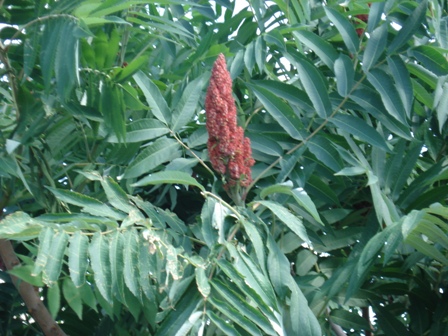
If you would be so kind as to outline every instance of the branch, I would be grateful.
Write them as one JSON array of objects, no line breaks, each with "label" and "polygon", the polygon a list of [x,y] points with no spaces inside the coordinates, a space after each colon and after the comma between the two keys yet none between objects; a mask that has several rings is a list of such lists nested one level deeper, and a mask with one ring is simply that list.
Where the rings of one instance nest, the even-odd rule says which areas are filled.
[{"label": "branch", "polygon": [[[12,281],[26,305],[29,313],[41,328],[45,335],[50,336],[66,336],[65,332],[60,327],[51,316],[49,312],[41,300],[38,293],[32,285],[10,274]],[[20,264],[20,262],[15,253],[12,245],[10,241],[4,239],[0,239],[0,258],[2,258],[7,270],[11,270],[16,266]]]}]

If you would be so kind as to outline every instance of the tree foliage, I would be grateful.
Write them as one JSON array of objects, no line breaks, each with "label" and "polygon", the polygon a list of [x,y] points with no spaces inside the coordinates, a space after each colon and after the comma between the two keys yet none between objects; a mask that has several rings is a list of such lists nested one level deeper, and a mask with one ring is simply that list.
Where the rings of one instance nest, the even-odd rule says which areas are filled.
[{"label": "tree foliage", "polygon": [[[448,126],[448,20],[445,0],[395,1],[250,1],[242,10],[235,1],[45,0],[1,1],[1,28],[0,203],[4,214],[0,223],[0,238],[11,240],[22,265],[1,272],[0,334],[20,335],[40,329],[27,313],[9,275],[37,287],[52,316],[67,334],[124,335],[338,335],[442,335],[448,333],[448,203]],[[245,204],[234,204],[223,188],[225,181],[212,170],[207,152],[204,101],[213,61],[222,53],[226,56],[240,123],[250,141],[255,162]],[[7,265],[10,257],[1,255]]]}]

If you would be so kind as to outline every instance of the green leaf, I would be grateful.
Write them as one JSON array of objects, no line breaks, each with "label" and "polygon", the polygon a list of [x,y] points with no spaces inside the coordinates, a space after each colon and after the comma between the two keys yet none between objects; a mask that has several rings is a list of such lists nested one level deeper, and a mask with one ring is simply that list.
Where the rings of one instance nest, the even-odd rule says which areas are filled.
[{"label": "green leaf", "polygon": [[367,243],[363,249],[359,258],[357,261],[356,266],[350,277],[349,283],[345,297],[345,300],[348,300],[352,295],[358,291],[368,273],[368,271],[373,264],[378,258],[378,253],[383,247],[386,240],[387,234],[389,230],[385,230],[377,234],[370,239]]},{"label": "green leaf", "polygon": [[234,80],[241,73],[244,68],[244,49],[240,49],[235,55],[233,58],[232,62],[230,65],[229,72],[232,80]]},{"label": "green leaf", "polygon": [[107,198],[109,202],[113,207],[122,211],[129,214],[132,211],[136,209],[131,205],[129,200],[126,194],[119,184],[110,177],[106,177],[101,180],[101,184],[106,194]]},{"label": "green leaf", "polygon": [[126,137],[125,108],[122,89],[118,85],[114,83],[109,80],[105,80],[103,84],[101,91],[100,106],[100,110],[104,118],[106,126],[114,132],[116,137],[120,141],[124,141]]},{"label": "green leaf", "polygon": [[270,201],[258,201],[256,202],[270,209],[273,213],[276,216],[288,227],[296,234],[299,238],[308,243],[310,242],[304,226],[302,222],[299,218],[295,216],[287,209],[281,205],[277,203]]},{"label": "green leaf", "polygon": [[276,309],[277,303],[273,289],[267,278],[258,270],[258,266],[245,255],[236,250],[236,248],[227,244],[227,248],[234,258],[238,258],[236,261],[236,265],[233,265],[227,261],[221,259],[218,263],[220,268],[232,281],[238,288],[254,301],[266,316],[271,316],[272,314],[271,308]]},{"label": "green leaf", "polygon": [[431,89],[435,90],[437,86],[438,80],[438,76],[428,70],[422,66],[418,64],[411,62],[410,63],[406,63],[406,65],[410,73],[415,76],[423,82],[427,84]]},{"label": "green leaf", "polygon": [[385,3],[383,2],[375,2],[369,4],[370,8],[368,15],[369,15],[367,25],[367,32],[371,33],[377,26],[381,21],[382,20],[382,16],[384,12]]},{"label": "green leaf", "polygon": [[390,227],[386,228],[389,234],[385,235],[387,238],[384,248],[384,253],[383,266],[387,265],[387,264],[390,259],[394,254],[399,246],[403,241],[403,237],[400,222],[399,222]]},{"label": "green leaf", "polygon": [[[166,125],[160,121],[156,119],[141,119],[134,121],[127,125],[125,143],[134,143],[146,141],[154,139],[166,134],[170,132]],[[107,140],[112,143],[117,143],[119,141],[116,135],[111,135]]]},{"label": "green leaf", "polygon": [[217,231],[213,224],[213,221],[215,206],[217,202],[216,200],[210,197],[207,197],[201,211],[201,230],[204,240],[209,248],[210,248],[217,243],[218,239],[217,235]]},{"label": "green leaf", "polygon": [[354,83],[354,66],[351,59],[347,55],[341,54],[337,59],[334,64],[334,70],[336,77],[337,83],[336,81],[338,93],[343,97],[345,97],[349,95],[353,87]]},{"label": "green leaf", "polygon": [[38,252],[32,275],[35,276],[39,275],[45,267],[47,263],[50,251],[51,243],[54,235],[54,231],[51,227],[47,227],[41,231],[39,237],[39,241]]},{"label": "green leaf", "polygon": [[44,223],[42,223],[32,218],[27,214],[21,211],[10,214],[0,221],[0,238],[5,238],[27,240],[32,239],[38,236],[44,227]]},{"label": "green leaf", "polygon": [[6,177],[14,176],[18,177],[17,170],[18,166],[17,168],[16,161],[10,156],[6,156],[8,157],[0,157],[0,175]]},{"label": "green leaf", "polygon": [[249,137],[251,145],[252,150],[258,151],[264,154],[278,157],[282,155],[283,154],[283,150],[281,146],[276,142],[267,137],[257,134],[250,133],[246,135]]},{"label": "green leaf", "polygon": [[288,284],[291,291],[290,306],[290,311],[289,318],[292,331],[287,334],[297,335],[304,334],[302,335],[318,336],[323,335],[322,331],[320,327],[319,322],[314,314],[309,307],[307,300],[300,289],[297,285],[294,279],[289,275],[289,279]]},{"label": "green leaf", "polygon": [[288,179],[290,175],[294,170],[298,163],[299,158],[302,157],[303,154],[307,148],[305,147],[307,146],[302,146],[302,147],[290,154],[287,154],[283,156],[280,162],[280,164],[281,170],[277,176],[276,181],[277,183],[281,183]]},{"label": "green leaf", "polygon": [[268,112],[284,129],[291,137],[297,140],[303,140],[303,135],[302,137],[301,131],[303,128],[302,124],[299,118],[292,109],[292,108],[280,99],[274,94],[268,90],[260,86],[251,84],[247,84],[249,88],[253,90],[255,94],[260,101],[265,107]]},{"label": "green leaf", "polygon": [[411,140],[413,139],[410,133],[409,128],[387,113],[379,96],[376,92],[372,90],[359,89],[351,93],[350,98],[352,99],[366,110],[366,111],[377,119],[386,127],[392,132],[407,140]]},{"label": "green leaf", "polygon": [[329,120],[336,126],[340,128],[345,131],[359,138],[367,143],[380,148],[387,152],[390,151],[384,139],[374,128],[369,125],[363,120],[359,118],[348,115],[338,114]]},{"label": "green leaf", "polygon": [[335,174],[335,176],[353,176],[362,175],[366,173],[366,169],[362,167],[358,166],[354,166],[356,167],[346,167],[344,168],[340,171]]},{"label": "green leaf", "polygon": [[134,227],[124,233],[124,249],[123,253],[124,259],[124,267],[123,274],[125,281],[125,283],[134,296],[140,299],[141,295],[141,290],[139,286],[138,259],[138,248],[140,243],[139,238]]},{"label": "green leaf", "polygon": [[96,15],[94,16],[100,17],[109,15],[123,10],[134,4],[144,4],[144,2],[140,0],[136,0],[128,1],[125,2],[113,0],[107,0],[109,1],[105,1],[93,10],[90,13],[91,16]]},{"label": "green leaf", "polygon": [[368,184],[370,187],[373,202],[378,221],[380,223],[384,222],[387,226],[391,225],[394,221],[394,214],[391,210],[395,210],[396,213],[396,209],[390,209],[388,205],[388,199],[380,188],[378,181],[378,177],[376,177],[369,169],[367,172],[368,180]]},{"label": "green leaf", "polygon": [[421,62],[423,66],[438,76],[445,76],[448,72],[448,62],[443,55],[438,49],[432,46],[425,45],[421,45],[412,49],[411,53],[417,60]]},{"label": "green leaf", "polygon": [[111,208],[105,204],[91,197],[72,191],[47,187],[60,201],[75,205],[83,208],[83,211],[97,216],[105,216],[113,219],[120,220],[126,216],[124,214]]},{"label": "green leaf", "polygon": [[399,169],[396,175],[393,179],[392,190],[392,196],[394,199],[398,199],[399,195],[403,189],[415,166],[417,161],[421,155],[422,143],[418,142],[414,142],[416,143],[410,145],[410,147],[408,151],[404,157],[397,157],[397,161],[400,161]]},{"label": "green leaf", "polygon": [[411,81],[410,75],[403,60],[399,56],[395,55],[393,56],[387,57],[387,62],[393,76],[395,80],[395,84],[397,89],[406,112],[407,117],[411,118],[412,107],[414,95],[413,94],[413,87]]},{"label": "green leaf", "polygon": [[385,49],[387,42],[388,24],[384,23],[373,31],[367,43],[364,53],[362,61],[362,70],[366,73],[374,66],[375,66],[377,61],[382,54]]},{"label": "green leaf", "polygon": [[78,229],[84,229],[92,231],[100,231],[98,224],[104,224],[108,226],[117,226],[116,222],[107,218],[94,216],[82,213],[73,214],[65,213],[56,213],[54,214],[45,214],[38,217],[40,221],[41,220],[46,222],[47,226],[53,224],[63,224],[72,225]]},{"label": "green leaf", "polygon": [[267,265],[269,277],[277,295],[281,301],[285,300],[288,293],[288,283],[291,271],[289,262],[285,255],[281,253],[281,251],[277,244],[274,242],[272,238],[268,239],[268,246],[269,252],[268,256]]},{"label": "green leaf", "polygon": [[[180,36],[189,39],[194,39],[194,34],[180,22],[172,20],[172,18],[165,18],[161,16],[155,15],[149,15],[141,11],[132,11],[132,10],[127,13],[131,14],[127,16],[127,19],[132,22],[137,22],[131,19],[138,16],[146,20],[138,20],[145,26],[150,27],[150,30],[155,29],[165,32],[163,33],[169,33],[173,35]],[[173,1],[166,3],[172,5],[174,5]],[[180,1],[176,1],[177,4],[180,4]],[[189,2],[183,2],[183,4],[187,4]]]},{"label": "green leaf", "polygon": [[10,270],[7,270],[9,274],[18,278],[36,287],[42,287],[44,286],[44,282],[42,281],[42,277],[39,275],[37,276],[33,274],[34,272],[34,266],[32,265],[26,265],[22,266],[17,266]]},{"label": "green leaf", "polygon": [[163,171],[161,172],[153,173],[141,179],[132,185],[134,187],[138,186],[153,185],[165,184],[166,183],[171,184],[175,184],[190,185],[198,187],[201,191],[205,191],[205,188],[195,179],[189,174],[183,172],[175,171]]},{"label": "green leaf", "polygon": [[250,75],[252,74],[255,63],[254,50],[255,44],[252,40],[246,47],[245,53],[244,56],[244,63]]},{"label": "green leaf", "polygon": [[204,298],[206,298],[210,295],[211,289],[207,276],[204,269],[200,267],[195,268],[196,282],[200,293],[201,293]]},{"label": "green leaf", "polygon": [[245,231],[252,243],[257,257],[260,268],[266,273],[265,267],[266,263],[264,244],[262,237],[262,235],[259,230],[255,224],[248,220],[243,219],[242,223]]},{"label": "green leaf", "polygon": [[79,286],[79,291],[82,302],[91,308],[96,312],[98,312],[97,307],[98,303],[95,297],[95,295],[90,284],[85,283],[85,284],[80,287]]},{"label": "green leaf", "polygon": [[434,164],[429,168],[425,171],[419,174],[401,194],[397,202],[401,207],[405,208],[409,206],[411,202],[415,201],[426,189],[428,185],[430,185],[444,177],[448,174],[448,169],[442,169],[442,161],[437,162],[439,163]]},{"label": "green leaf", "polygon": [[[123,90],[123,98],[127,109],[135,111],[146,110],[147,106],[140,101],[139,97],[139,93],[136,87],[136,86],[131,85],[131,82],[125,82],[127,83],[122,83],[121,86]],[[158,121],[159,121],[162,125],[166,127],[165,124],[161,123],[158,119],[153,119]],[[119,140],[115,140],[116,143]],[[113,135],[110,136],[113,137]],[[143,119],[138,119],[141,120]]]},{"label": "green leaf", "polygon": [[425,215],[425,217],[413,231],[415,233],[420,233],[424,235],[431,241],[434,243],[440,244],[443,248],[448,250],[448,237],[445,232],[436,225],[434,225],[434,221],[438,219],[433,216]]},{"label": "green leaf", "polygon": [[115,16],[111,16],[107,17],[83,17],[80,19],[83,23],[84,25],[88,27],[92,27],[107,24],[120,24],[129,25],[131,24],[127,22],[122,19]]},{"label": "green leaf", "polygon": [[[114,24],[114,28],[108,31],[108,33],[107,42],[108,46],[105,57],[104,66],[106,68],[111,68],[115,66],[116,66],[117,61],[118,57],[117,57],[120,53],[120,43],[121,37],[116,26]],[[125,71],[124,70],[124,68],[114,68],[116,69],[120,71],[121,70]],[[131,66],[132,62],[130,62],[129,66]]]},{"label": "green leaf", "polygon": [[419,234],[413,232],[406,236],[405,237],[405,242],[413,247],[417,250],[422,253],[426,256],[432,259],[437,260],[447,267],[448,263],[448,258],[434,246],[423,240]]},{"label": "green leaf", "polygon": [[82,286],[85,282],[85,277],[88,265],[87,252],[89,241],[87,237],[80,231],[76,231],[74,235],[70,239],[70,243],[68,251],[68,258],[69,256],[68,264],[70,272],[70,276],[74,285],[78,287]]},{"label": "green leaf", "polygon": [[401,46],[409,41],[420,26],[425,17],[427,8],[427,0],[422,0],[413,12],[406,20],[397,34],[393,40],[390,44],[388,48],[388,53],[391,54],[401,47]]},{"label": "green leaf", "polygon": [[161,324],[160,327],[155,334],[155,336],[176,335],[181,328],[184,324],[190,317],[196,309],[198,303],[202,301],[198,292],[196,289],[194,284],[190,284],[190,285],[176,305],[178,307],[182,307],[182,309],[175,309],[171,310],[169,314],[165,318]]},{"label": "green leaf", "polygon": [[133,75],[134,79],[143,92],[150,108],[152,113],[155,117],[166,125],[168,125],[171,118],[171,112],[165,100],[157,87],[143,72],[140,71]]},{"label": "green leaf", "polygon": [[47,296],[48,302],[48,306],[51,316],[55,319],[60,309],[60,304],[61,300],[60,295],[60,290],[57,282],[50,287],[49,286]]},{"label": "green leaf", "polygon": [[265,51],[265,45],[264,41],[263,36],[257,36],[255,40],[255,49],[254,47],[255,58],[258,68],[260,72],[264,71],[265,65],[265,58],[266,60]]},{"label": "green leaf", "polygon": [[265,42],[269,45],[271,44],[276,46],[283,51],[285,50],[285,42],[283,38],[283,35],[281,34],[280,29],[274,29],[270,31],[266,33],[267,34],[263,36]]},{"label": "green leaf", "polygon": [[294,31],[293,34],[296,37],[303,43],[316,53],[316,54],[330,69],[334,69],[334,64],[336,60],[339,56],[338,52],[334,49],[332,45],[328,42],[314,33],[304,30],[300,30],[298,31]]},{"label": "green leaf", "polygon": [[177,132],[184,126],[189,122],[191,122],[196,112],[198,105],[198,103],[202,93],[205,80],[205,76],[200,76],[188,84],[184,90],[181,98],[174,109],[172,116],[171,123],[171,129],[173,132]]},{"label": "green leaf", "polygon": [[336,10],[330,7],[326,6],[325,5],[324,9],[328,17],[333,23],[336,27],[340,33],[347,48],[352,54],[356,54],[358,50],[359,46],[359,39],[352,23],[343,15]]},{"label": "green leaf", "polygon": [[332,144],[329,140],[321,136],[317,135],[310,139],[308,144],[308,148],[310,152],[316,156],[316,158],[328,167],[335,172],[342,170],[342,164],[339,158],[339,154]]},{"label": "green leaf", "polygon": [[367,75],[369,82],[377,89],[381,96],[381,98],[389,114],[399,121],[404,125],[407,125],[406,116],[406,111],[402,102],[399,94],[397,89],[389,75],[383,71],[379,69],[372,69]]},{"label": "green leaf", "polygon": [[109,258],[111,278],[111,288],[112,290],[120,301],[124,301],[124,257],[123,257],[125,242],[124,235],[118,230],[111,234],[111,238],[109,246]]},{"label": "green leaf", "polygon": [[132,178],[140,176],[143,174],[148,173],[163,163],[170,161],[180,156],[179,148],[180,146],[176,140],[165,138],[160,138],[149,145],[130,163],[125,172],[123,178]]},{"label": "green leaf", "polygon": [[278,323],[277,318],[273,312],[273,310],[278,311],[277,305],[278,303],[272,285],[267,276],[267,272],[263,273],[262,268],[251,256],[240,248],[236,249],[228,243],[226,245],[231,257],[236,259],[234,266],[236,271],[242,275],[247,286],[242,286],[241,278],[235,278],[235,271],[233,274],[231,278],[234,283],[238,285],[239,289],[252,299],[261,311],[270,321],[273,326]]},{"label": "green leaf", "polygon": [[312,252],[308,250],[304,249],[297,254],[295,265],[295,269],[298,276],[304,276],[315,266],[318,259],[317,255]]},{"label": "green leaf", "polygon": [[64,231],[56,231],[52,239],[50,247],[45,247],[50,249],[48,256],[47,261],[44,272],[46,283],[51,286],[58,281],[61,272],[63,260],[69,237]]},{"label": "green leaf", "polygon": [[94,273],[95,284],[99,291],[101,295],[108,303],[112,303],[112,299],[111,286],[112,284],[111,267],[109,259],[109,239],[101,233],[95,233],[89,246],[89,252],[91,263],[92,268]]},{"label": "green leaf", "polygon": [[256,336],[257,335],[261,336],[262,335],[260,331],[252,321],[246,318],[236,309],[226,302],[219,299],[213,296],[208,299],[210,303],[226,317],[230,319],[236,323],[252,335]]},{"label": "green leaf", "polygon": [[342,309],[333,309],[330,314],[330,318],[335,324],[339,325],[346,330],[352,329],[357,330],[369,330],[371,329],[368,321],[354,312],[350,312],[346,310]]},{"label": "green leaf", "polygon": [[448,207],[444,206],[439,203],[434,203],[436,204],[432,204],[428,209],[425,209],[426,212],[433,214],[438,215],[446,219],[448,219]]},{"label": "green leaf", "polygon": [[314,107],[317,113],[321,118],[325,118],[332,113],[332,109],[330,100],[328,95],[328,91],[323,77],[321,73],[316,69],[314,65],[309,62],[305,57],[301,56],[297,60],[296,64],[298,73],[301,81],[305,90],[313,104]]},{"label": "green leaf", "polygon": [[401,322],[390,312],[388,307],[383,307],[377,304],[372,303],[374,312],[377,317],[377,322],[384,334],[389,335],[408,335],[408,331],[404,324]]},{"label": "green leaf", "polygon": [[208,138],[208,134],[206,128],[203,126],[198,128],[188,137],[187,141],[187,145],[192,149],[198,147],[200,147],[206,145]]},{"label": "green leaf", "polygon": [[276,334],[272,327],[268,319],[255,308],[247,303],[246,302],[245,298],[228,286],[225,283],[218,279],[214,279],[211,283],[214,290],[218,293],[237,310],[251,321],[257,325],[266,333],[271,335]]},{"label": "green leaf", "polygon": [[21,84],[29,77],[35,65],[37,55],[38,47],[38,43],[41,42],[37,31],[35,31],[30,34],[30,38],[25,39],[24,46],[24,61],[23,70],[24,72],[22,82]]},{"label": "green leaf", "polygon": [[322,243],[315,243],[314,246],[315,250],[321,252],[327,252],[336,250],[355,244],[359,239],[361,235],[362,229],[359,227],[352,227],[340,230],[336,230],[330,234],[327,233],[327,235],[319,237]]},{"label": "green leaf", "polygon": [[294,105],[299,107],[305,111],[309,111],[313,109],[312,103],[305,92],[304,92],[297,87],[293,85],[277,81],[269,80],[254,80],[251,82],[258,86],[266,89],[277,96],[284,99],[292,106]]},{"label": "green leaf", "polygon": [[181,328],[177,331],[176,336],[180,336],[187,335],[194,326],[201,316],[203,316],[203,312],[201,311],[197,311],[193,313],[192,313],[188,319],[184,322]]},{"label": "green leaf", "polygon": [[175,280],[179,280],[181,277],[181,270],[178,258],[178,254],[177,250],[174,246],[170,245],[167,247],[166,256],[166,261],[167,261],[165,266],[167,274],[173,276],[171,277]]},{"label": "green leaf", "polygon": [[115,76],[114,80],[118,83],[127,81],[130,77],[136,73],[139,69],[143,67],[144,64],[148,62],[148,56],[144,55],[143,55],[134,59],[125,67],[120,69],[120,70]]},{"label": "green leaf", "polygon": [[75,32],[77,25],[74,21],[70,20],[64,24],[60,33],[60,40],[57,47],[55,58],[55,69],[56,85],[58,94],[64,102],[68,99],[75,84],[79,83],[78,74],[78,70],[79,66],[78,61],[79,60],[78,53],[79,52],[78,47],[79,42]]},{"label": "green leaf", "polygon": [[303,243],[302,239],[297,239],[297,237],[294,233],[290,232],[289,232],[280,237],[280,238],[277,242],[282,253],[286,255],[295,251],[299,249]]},{"label": "green leaf", "polygon": [[437,111],[437,116],[439,127],[439,131],[441,134],[445,124],[448,119],[448,83],[444,83],[443,86],[442,96],[436,107]]},{"label": "green leaf", "polygon": [[63,281],[62,287],[62,291],[65,299],[70,307],[74,310],[80,320],[82,319],[82,314],[83,308],[81,296],[79,289],[77,288],[70,278],[65,278]]},{"label": "green leaf", "polygon": [[[155,268],[151,261],[150,249],[150,245],[148,241],[144,241],[146,242],[141,243],[139,249],[139,254],[138,258],[139,266],[139,274],[140,276],[139,281],[142,291],[148,300],[154,303],[156,299],[155,296],[155,290],[150,282],[149,278],[150,274],[156,272]],[[120,272],[116,275],[119,276]]]},{"label": "green leaf", "polygon": [[316,207],[314,203],[303,188],[297,188],[293,189],[286,185],[281,185],[277,184],[264,188],[261,192],[259,197],[264,198],[268,195],[274,193],[281,193],[291,195],[299,205],[303,208],[319,223],[323,224]]},{"label": "green leaf", "polygon": [[51,86],[51,79],[54,69],[54,65],[59,42],[64,25],[68,23],[66,20],[59,17],[50,19],[45,24],[41,42],[40,63],[45,89],[48,92]]},{"label": "green leaf", "polygon": [[232,336],[240,336],[240,333],[231,325],[227,321],[220,317],[211,310],[207,310],[207,316],[210,318],[211,322],[215,324],[225,335]]}]

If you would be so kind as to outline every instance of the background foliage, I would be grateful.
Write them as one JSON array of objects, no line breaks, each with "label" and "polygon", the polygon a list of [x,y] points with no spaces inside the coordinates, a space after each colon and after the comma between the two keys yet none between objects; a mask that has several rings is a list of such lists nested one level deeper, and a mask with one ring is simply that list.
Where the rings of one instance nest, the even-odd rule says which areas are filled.
[{"label": "background foliage", "polygon": [[[4,215],[0,225],[0,237],[12,240],[22,264],[10,272],[40,289],[46,305],[67,334],[124,335],[283,335],[385,335],[439,335],[448,334],[448,206],[447,120],[448,116],[448,20],[445,0],[403,1],[249,1],[246,8],[235,10],[235,1],[23,0],[1,1],[1,35],[0,202]],[[251,142],[256,163],[245,207],[233,206],[222,188],[222,180],[211,171],[206,148],[204,98],[211,67],[219,53],[225,53],[232,78],[239,120]],[[5,270],[0,271],[0,332],[4,335],[38,333],[38,328],[29,317]]]}]

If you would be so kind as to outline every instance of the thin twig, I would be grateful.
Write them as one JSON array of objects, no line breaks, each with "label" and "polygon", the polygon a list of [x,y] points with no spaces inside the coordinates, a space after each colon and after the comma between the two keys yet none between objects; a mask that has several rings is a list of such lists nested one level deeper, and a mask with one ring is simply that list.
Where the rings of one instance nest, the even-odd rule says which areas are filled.
[{"label": "thin twig", "polygon": [[175,139],[178,143],[191,153],[199,162],[213,177],[214,175],[214,174],[212,170],[208,167],[202,159],[197,156],[197,154],[193,152],[193,150],[182,141],[174,132],[170,130],[171,134]]}]

